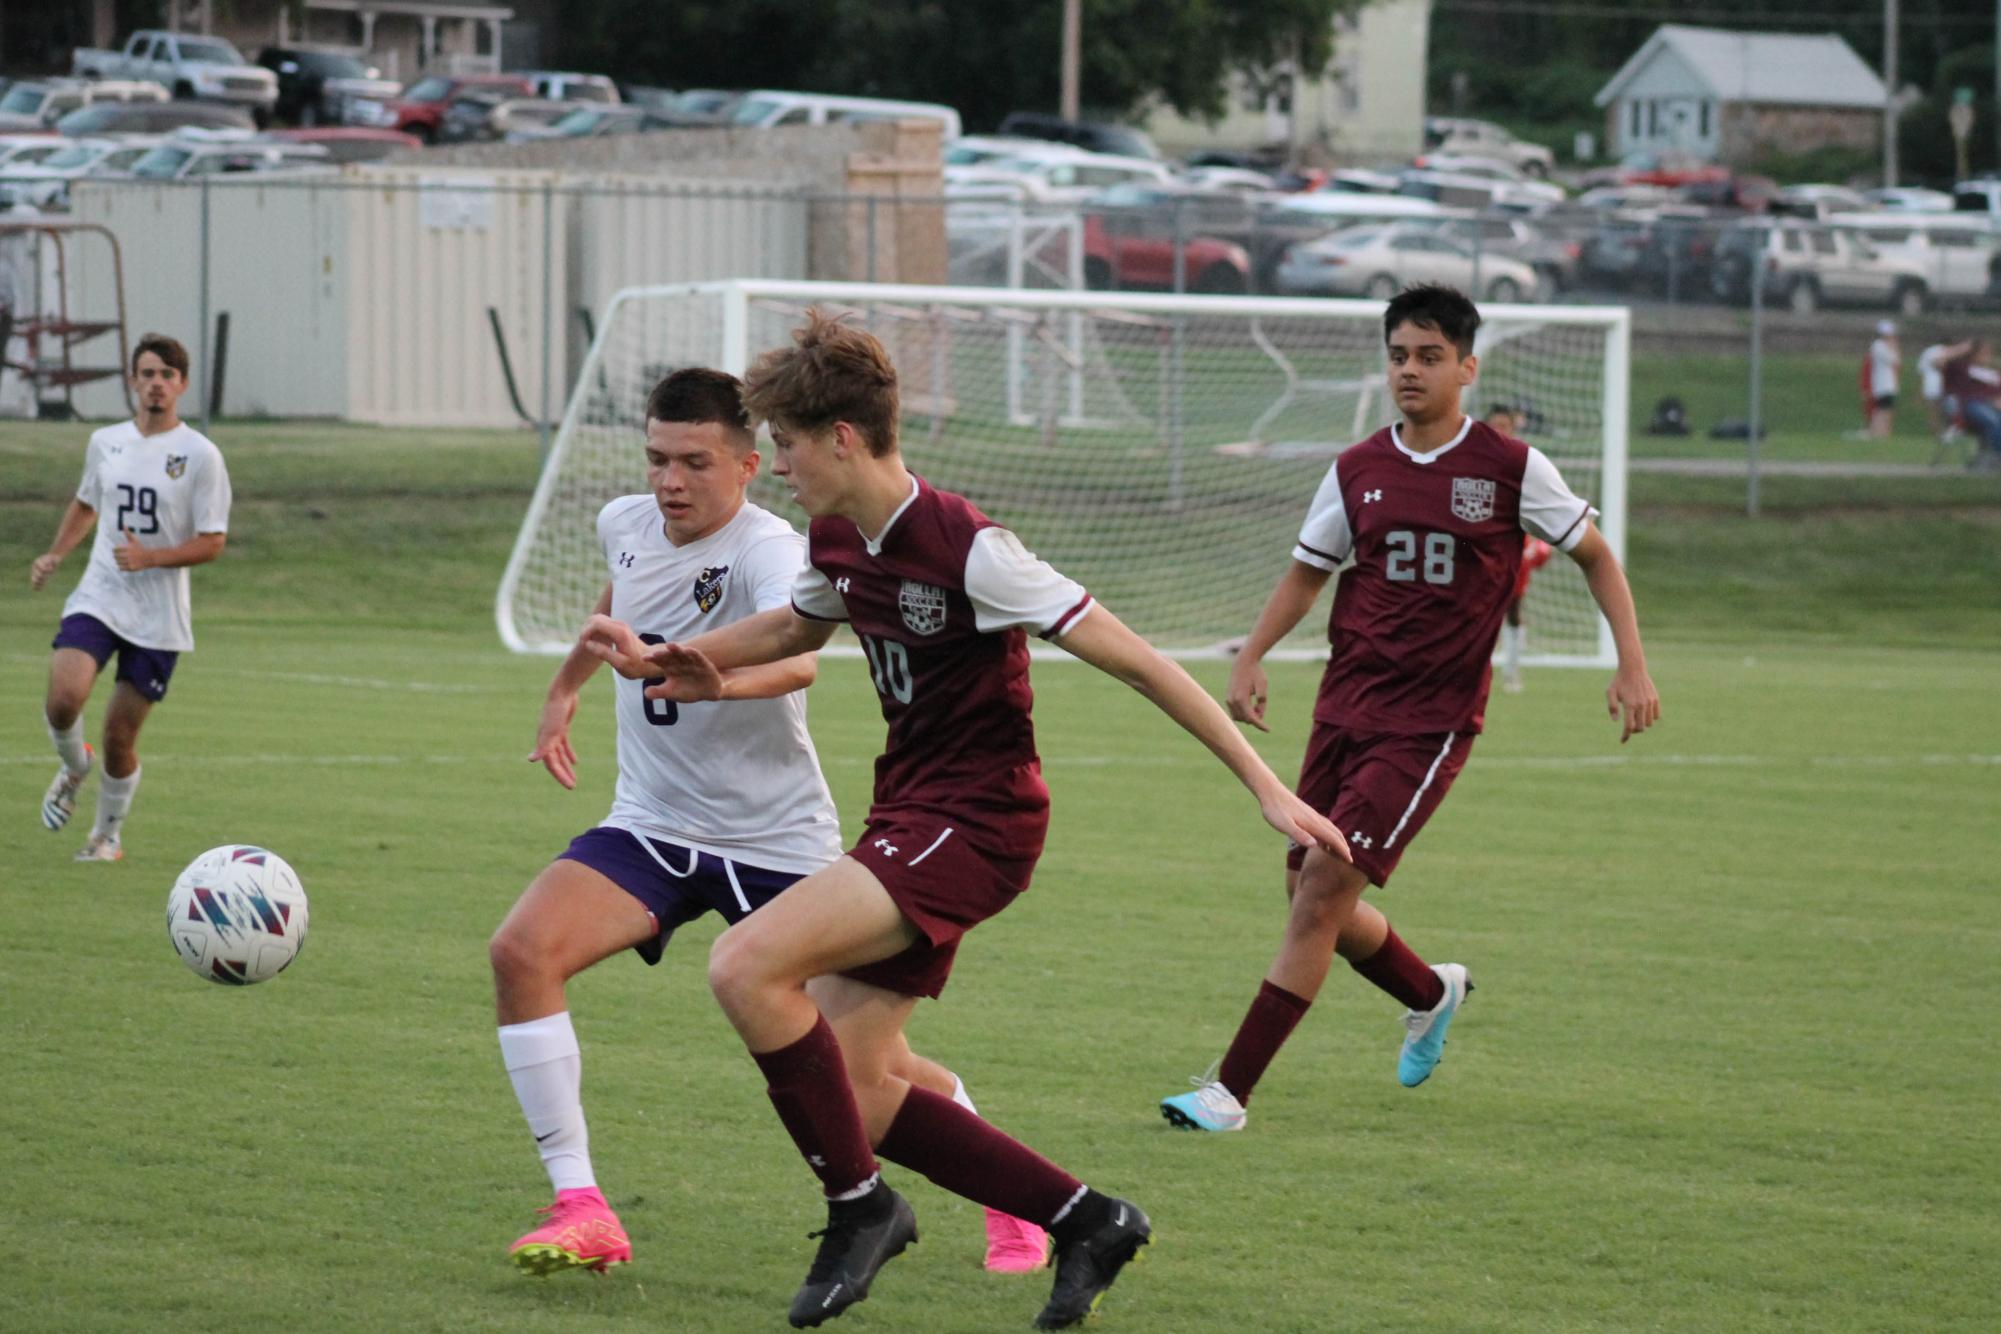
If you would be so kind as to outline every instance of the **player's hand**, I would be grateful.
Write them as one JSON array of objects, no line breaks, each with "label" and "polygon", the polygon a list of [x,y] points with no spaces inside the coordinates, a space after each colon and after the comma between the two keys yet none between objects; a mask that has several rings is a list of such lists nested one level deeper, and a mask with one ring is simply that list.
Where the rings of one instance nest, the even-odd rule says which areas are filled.
[{"label": "player's hand", "polygon": [[121,527],[121,534],[125,540],[124,545],[112,548],[114,559],[119,569],[126,572],[137,572],[150,568],[151,561],[149,549],[139,543],[136,537]]},{"label": "player's hand", "polygon": [[1621,665],[1607,690],[1608,712],[1612,719],[1622,721],[1621,744],[1659,721],[1661,714],[1661,706],[1657,691],[1644,667],[1629,668]]},{"label": "player's hand", "polygon": [[62,557],[50,552],[35,558],[31,565],[30,577],[31,589],[39,590],[53,574],[62,562]]},{"label": "player's hand", "polygon": [[1232,668],[1226,693],[1226,705],[1231,718],[1269,733],[1269,728],[1264,721],[1268,694],[1268,681],[1261,662],[1249,659],[1240,654]]},{"label": "player's hand", "polygon": [[530,762],[540,762],[560,785],[568,790],[574,790],[577,757],[569,741],[569,730],[579,699],[575,693],[556,693],[548,698],[541,712],[534,749],[526,759]]},{"label": "player's hand", "polygon": [[1324,816],[1283,786],[1278,786],[1268,796],[1261,798],[1262,813],[1269,824],[1296,844],[1308,847],[1318,847],[1345,862],[1352,862],[1349,846],[1340,831]]},{"label": "player's hand", "polygon": [[645,688],[646,697],[688,703],[720,700],[723,695],[723,674],[702,651],[684,645],[670,643],[652,648],[647,655],[656,675],[666,679]]},{"label": "player's hand", "polygon": [[624,678],[642,680],[658,675],[646,658],[647,647],[629,625],[606,615],[595,614],[585,623],[578,640],[582,647],[610,665]]}]

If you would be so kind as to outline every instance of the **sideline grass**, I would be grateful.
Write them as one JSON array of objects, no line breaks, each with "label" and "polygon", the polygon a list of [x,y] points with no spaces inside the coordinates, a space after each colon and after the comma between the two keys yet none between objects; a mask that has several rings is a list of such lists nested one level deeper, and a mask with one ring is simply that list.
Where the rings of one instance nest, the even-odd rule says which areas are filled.
[{"label": "sideline grass", "polygon": [[[1057,813],[1033,892],[975,936],[944,1002],[921,1008],[913,1040],[963,1071],[989,1116],[1155,1215],[1161,1241],[1106,1301],[1102,1329],[1637,1330],[1988,1329],[1990,1257],[2001,1244],[1999,1069],[1976,1017],[2001,1002],[1992,831],[2001,775],[1991,537],[1978,511],[1868,512],[1749,524],[1703,504],[1636,520],[1635,576],[1668,713],[1662,730],[1621,750],[1605,730],[1598,673],[1532,673],[1527,695],[1497,698],[1468,772],[1381,902],[1419,950],[1470,962],[1481,985],[1433,1082],[1415,1093],[1394,1085],[1395,1009],[1340,970],[1257,1098],[1250,1132],[1213,1141],[1167,1132],[1152,1105],[1220,1051],[1256,984],[1279,928],[1278,851],[1228,777],[1135,698],[1078,667],[1037,669],[1038,717]],[[488,601],[533,472],[533,440],[508,436],[420,454],[395,433],[293,426],[269,445],[227,437],[240,501],[229,557],[196,576],[199,647],[151,725],[126,862],[79,868],[33,816],[49,767],[37,706],[58,594],[28,595],[19,574],[45,541],[79,455],[0,438],[0,776],[0,1070],[0,1171],[36,1257],[0,1286],[0,1329],[773,1329],[809,1256],[813,1192],[700,981],[707,927],[689,929],[657,971],[615,960],[573,988],[600,1176],[635,1235],[638,1262],[605,1281],[515,1279],[500,1254],[546,1193],[496,1058],[483,941],[525,879],[609,803],[608,681],[595,682],[577,730],[586,788],[567,796],[523,761],[548,663],[510,658],[493,644]],[[159,917],[172,874],[199,849],[236,839],[267,842],[295,860],[313,893],[314,937],[293,972],[248,993],[201,985],[174,960]],[[912,1182],[925,1239],[842,1324],[863,1330],[1022,1328],[1047,1286],[981,1274],[977,1210]],[[881,727],[858,664],[831,661],[813,694],[814,729],[849,830],[857,824]],[[1913,522],[1967,523],[1957,554],[1974,580],[1920,580],[1883,557]],[[1297,765],[1313,669],[1274,671],[1278,734],[1259,741],[1282,772]]]}]

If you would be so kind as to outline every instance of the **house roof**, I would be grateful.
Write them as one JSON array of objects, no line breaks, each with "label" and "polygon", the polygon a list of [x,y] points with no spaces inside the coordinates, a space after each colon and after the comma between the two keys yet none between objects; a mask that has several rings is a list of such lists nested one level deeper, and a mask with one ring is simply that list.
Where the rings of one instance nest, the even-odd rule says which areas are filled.
[{"label": "house roof", "polygon": [[1746,32],[1668,24],[1660,26],[1596,95],[1595,105],[1606,106],[1663,50],[1672,50],[1721,102],[1882,109],[1886,99],[1885,85],[1844,39],[1835,34],[1809,35]]}]

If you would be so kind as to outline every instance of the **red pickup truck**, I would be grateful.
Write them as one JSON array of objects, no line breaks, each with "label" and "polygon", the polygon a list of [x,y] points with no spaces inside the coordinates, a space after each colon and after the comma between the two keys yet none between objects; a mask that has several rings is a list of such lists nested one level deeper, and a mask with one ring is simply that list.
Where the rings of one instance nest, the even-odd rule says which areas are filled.
[{"label": "red pickup truck", "polygon": [[534,96],[534,85],[521,75],[496,75],[431,75],[420,78],[405,89],[400,97],[384,102],[364,100],[349,104],[349,119],[356,124],[396,130],[413,135],[428,144],[436,141],[446,106],[460,93],[471,88],[494,89],[522,97]]}]

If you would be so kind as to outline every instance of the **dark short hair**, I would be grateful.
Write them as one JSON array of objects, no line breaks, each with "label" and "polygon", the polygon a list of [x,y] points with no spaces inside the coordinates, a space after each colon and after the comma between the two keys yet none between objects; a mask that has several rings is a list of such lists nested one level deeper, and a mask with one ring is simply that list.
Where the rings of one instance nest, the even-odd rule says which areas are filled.
[{"label": "dark short hair", "polygon": [[1386,344],[1397,328],[1406,323],[1438,332],[1454,345],[1462,359],[1473,355],[1477,330],[1482,320],[1472,300],[1457,289],[1437,284],[1424,284],[1406,288],[1389,302],[1384,313],[1384,335]]},{"label": "dark short hair", "polygon": [[708,368],[690,367],[673,371],[658,382],[647,397],[645,416],[650,421],[696,424],[716,423],[739,437],[738,444],[744,448],[754,444],[754,436],[743,400],[743,384],[735,375]]},{"label": "dark short hair", "polygon": [[770,350],[760,357],[747,376],[746,404],[755,418],[810,432],[823,431],[844,420],[859,432],[872,456],[884,456],[896,447],[900,400],[897,373],[886,347],[872,334],[843,322],[841,317],[813,307],[806,312],[807,322],[793,332],[793,345]]},{"label": "dark short hair", "polygon": [[132,371],[136,376],[140,357],[148,353],[156,355],[169,368],[176,371],[185,380],[189,377],[190,359],[185,346],[177,340],[159,333],[146,333],[140,338],[132,353]]}]

